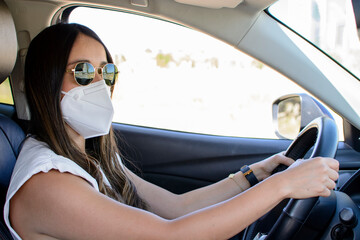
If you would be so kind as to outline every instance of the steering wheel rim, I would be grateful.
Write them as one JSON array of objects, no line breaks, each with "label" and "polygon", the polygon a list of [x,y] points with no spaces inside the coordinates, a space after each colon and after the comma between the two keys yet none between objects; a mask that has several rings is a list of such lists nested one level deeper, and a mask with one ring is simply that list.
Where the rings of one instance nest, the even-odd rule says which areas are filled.
[{"label": "steering wheel rim", "polygon": [[[300,199],[292,199],[288,202],[284,201],[263,217],[257,220],[246,229],[244,233],[243,240],[253,240],[255,236],[258,232],[269,232],[266,238],[267,240],[282,239],[291,239],[303,224],[310,212],[317,202],[318,198]],[[301,131],[297,137],[288,148],[285,155],[295,160],[304,157],[311,147],[314,147],[310,157],[311,158],[320,156],[333,158],[336,153],[338,142],[338,133],[336,124],[333,119],[326,117],[319,117],[311,122]],[[275,224],[273,226],[274,217],[279,215],[278,213],[287,202],[286,206]],[[278,167],[275,172],[283,170],[283,167]],[[266,228],[273,225],[270,230]]]}]

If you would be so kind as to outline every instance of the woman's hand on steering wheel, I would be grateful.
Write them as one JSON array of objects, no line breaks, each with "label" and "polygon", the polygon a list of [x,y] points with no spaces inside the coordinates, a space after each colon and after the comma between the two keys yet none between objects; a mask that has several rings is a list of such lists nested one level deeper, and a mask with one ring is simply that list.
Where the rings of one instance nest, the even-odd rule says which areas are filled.
[{"label": "woman's hand on steering wheel", "polygon": [[271,175],[274,169],[281,164],[288,166],[289,166],[294,163],[294,160],[285,156],[284,153],[286,152],[281,152],[279,153],[274,155],[259,162],[250,165],[250,167],[259,181],[263,180]]},{"label": "woman's hand on steering wheel", "polygon": [[[336,124],[332,118],[326,117],[319,117],[310,122],[299,134],[296,139],[292,142],[286,151],[285,155],[293,159],[303,159],[307,153],[311,155],[309,160],[299,160],[288,169],[280,173],[284,168],[283,164],[276,167],[271,178],[281,190],[284,197],[293,198],[288,201],[283,201],[264,216],[256,221],[247,228],[244,234],[244,239],[248,240],[252,240],[258,232],[266,233],[269,240],[282,239],[292,239],[301,228],[301,224],[293,224],[291,219],[296,219],[301,222],[308,217],[311,211],[316,204],[318,199],[316,196],[330,196],[330,190],[335,187],[335,181],[338,177],[339,163],[334,159],[338,144],[338,132]],[[286,213],[282,210],[286,209]]]},{"label": "woman's hand on steering wheel", "polygon": [[321,196],[326,197],[330,195],[330,190],[334,189],[336,185],[335,181],[338,179],[339,163],[336,159],[320,157],[314,157],[316,158],[305,160],[298,160],[293,164],[289,168],[283,172],[279,174],[284,187],[285,194],[288,198],[301,199],[313,197],[317,196]]},{"label": "woman's hand on steering wheel", "polygon": [[330,196],[330,190],[335,188],[335,182],[338,178],[339,164],[337,160],[330,158],[317,157],[312,159],[295,161],[288,157],[284,156],[284,152],[281,152],[261,161],[251,165],[250,167],[259,181],[260,181],[270,176],[272,172],[278,165],[282,164],[291,167],[284,172],[282,177],[283,181],[287,183],[284,189],[288,198],[302,199],[317,196]]}]

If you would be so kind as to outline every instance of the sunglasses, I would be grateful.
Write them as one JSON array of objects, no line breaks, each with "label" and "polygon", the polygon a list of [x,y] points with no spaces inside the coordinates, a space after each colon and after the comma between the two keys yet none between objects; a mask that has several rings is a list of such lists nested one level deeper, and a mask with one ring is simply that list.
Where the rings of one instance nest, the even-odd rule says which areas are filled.
[{"label": "sunglasses", "polygon": [[73,69],[67,69],[66,72],[73,72],[74,74],[75,81],[80,85],[85,86],[91,83],[95,77],[95,73],[101,74],[105,82],[108,86],[113,86],[117,80],[118,74],[119,73],[117,67],[112,63],[108,63],[102,67],[95,68],[93,65],[87,62],[79,62],[81,63],[77,63]]}]

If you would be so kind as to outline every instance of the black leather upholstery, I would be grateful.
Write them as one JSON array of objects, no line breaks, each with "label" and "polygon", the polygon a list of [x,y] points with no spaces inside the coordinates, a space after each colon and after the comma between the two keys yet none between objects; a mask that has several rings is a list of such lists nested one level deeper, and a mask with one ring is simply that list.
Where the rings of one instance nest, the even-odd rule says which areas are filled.
[{"label": "black leather upholstery", "polygon": [[[0,205],[3,210],[6,194],[14,166],[22,143],[25,137],[24,133],[18,125],[8,117],[0,113]],[[0,59],[0,84],[10,75],[16,62],[18,45],[15,25],[11,13],[4,0],[0,0],[0,30],[1,34],[0,43],[0,50],[1,54]],[[3,217],[0,217],[0,240],[13,240],[4,222]]]},{"label": "black leather upholstery", "polygon": [[[12,120],[4,115],[0,114],[0,203],[3,208],[8,187],[13,169],[23,141],[25,139],[25,135],[22,129]],[[3,218],[2,219],[0,226],[0,239],[12,239],[4,223]]]}]

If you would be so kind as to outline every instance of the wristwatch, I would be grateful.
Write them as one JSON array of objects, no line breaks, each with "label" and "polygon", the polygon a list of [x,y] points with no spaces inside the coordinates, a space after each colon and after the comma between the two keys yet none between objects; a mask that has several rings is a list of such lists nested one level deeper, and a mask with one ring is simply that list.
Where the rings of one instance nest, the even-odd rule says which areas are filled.
[{"label": "wristwatch", "polygon": [[258,183],[259,183],[258,179],[257,179],[252,170],[248,165],[243,165],[245,166],[241,167],[240,171],[244,174],[245,178],[247,179],[250,184],[250,186],[253,186],[257,184]]}]

